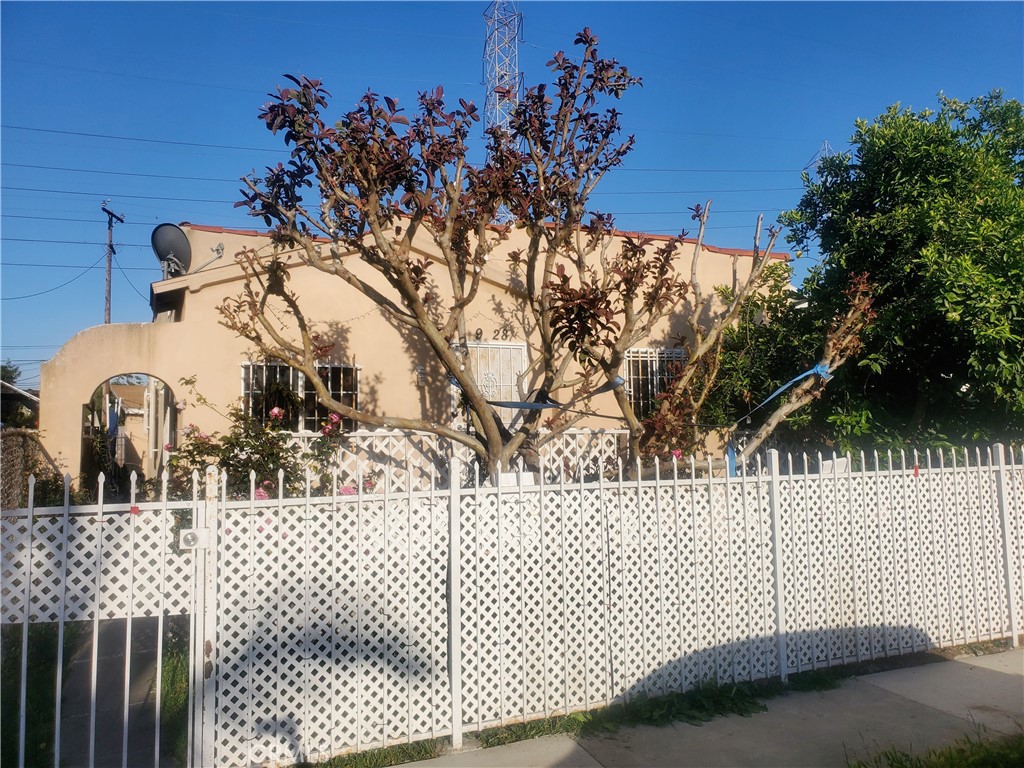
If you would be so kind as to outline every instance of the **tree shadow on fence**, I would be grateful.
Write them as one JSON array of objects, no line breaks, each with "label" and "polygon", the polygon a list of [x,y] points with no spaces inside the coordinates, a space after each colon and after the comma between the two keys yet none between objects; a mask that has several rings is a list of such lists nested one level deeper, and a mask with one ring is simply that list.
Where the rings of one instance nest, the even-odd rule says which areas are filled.
[{"label": "tree shadow on fence", "polygon": [[[332,755],[407,741],[410,730],[404,719],[424,723],[426,732],[414,734],[422,738],[451,724],[445,708],[448,701],[447,634],[435,634],[446,625],[439,622],[432,641],[412,623],[391,621],[375,606],[362,604],[343,588],[334,598],[357,614],[334,615],[334,620],[290,627],[267,626],[271,631],[261,635],[257,618],[252,621],[249,639],[230,648],[221,648],[216,665],[218,731],[234,742],[217,744],[218,763],[255,765],[271,761],[298,763],[326,759]],[[256,613],[267,618],[277,612],[277,606],[267,605]],[[224,626],[220,632],[230,634],[243,628]]]}]

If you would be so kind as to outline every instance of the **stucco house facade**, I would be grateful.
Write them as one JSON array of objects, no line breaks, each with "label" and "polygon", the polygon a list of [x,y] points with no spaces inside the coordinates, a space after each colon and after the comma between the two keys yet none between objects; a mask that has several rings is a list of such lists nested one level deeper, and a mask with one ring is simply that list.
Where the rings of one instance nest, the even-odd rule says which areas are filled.
[{"label": "stucco house facade", "polygon": [[[70,473],[77,474],[82,466],[83,408],[100,384],[123,373],[149,375],[136,442],[144,475],[157,476],[166,460],[165,445],[176,445],[183,427],[193,423],[206,432],[222,431],[229,425],[225,415],[234,405],[262,419],[271,406],[273,389],[286,388],[303,404],[289,415],[289,428],[298,435],[315,435],[328,414],[299,372],[263,359],[250,344],[222,325],[219,309],[225,298],[238,295],[244,278],[233,256],[245,249],[269,249],[268,233],[182,223],[192,254],[190,269],[151,284],[152,323],[98,325],[79,332],[40,368],[40,430],[45,447]],[[382,416],[408,416],[457,424],[462,417],[451,386],[425,346],[393,322],[366,296],[284,254],[289,264],[289,287],[301,299],[303,310],[333,347],[323,363],[321,376],[336,397]],[[523,376],[534,348],[518,317],[522,306],[501,258],[492,258],[484,269],[481,292],[466,315],[466,329],[478,377],[492,400],[523,400],[532,386]],[[631,351],[625,374],[627,390],[639,410],[656,393],[667,362],[680,356],[678,339],[686,332],[683,315],[667,317],[642,345]],[[706,286],[732,283],[734,265],[743,280],[753,262],[752,253],[704,245],[698,259],[700,281]],[[595,396],[590,405],[599,415],[612,416],[619,413],[610,394]],[[687,272],[696,243],[688,240],[680,247],[678,269]],[[189,379],[213,408],[195,401],[181,380]],[[501,246],[510,252],[522,245],[515,230]],[[422,258],[438,260],[428,240],[419,251]],[[616,422],[604,418],[581,426],[614,427]]]}]

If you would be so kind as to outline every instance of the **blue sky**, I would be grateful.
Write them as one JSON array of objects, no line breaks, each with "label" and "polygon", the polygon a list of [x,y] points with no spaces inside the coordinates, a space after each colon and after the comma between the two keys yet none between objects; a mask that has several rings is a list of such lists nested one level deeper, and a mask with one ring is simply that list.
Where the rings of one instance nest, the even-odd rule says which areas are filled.
[{"label": "blue sky", "polygon": [[[0,206],[0,355],[21,365],[24,385],[37,386],[39,361],[50,358],[72,334],[103,321],[106,218],[99,209],[104,201],[127,222],[114,228],[117,253],[112,292],[113,322],[148,322],[148,284],[160,275],[148,241],[152,227],[167,221],[250,228],[256,223],[234,207],[240,175],[285,158],[283,147],[255,117],[286,71],[322,79],[333,95],[330,117],[347,110],[368,87],[413,108],[417,91],[442,83],[448,96],[483,102],[481,57],[486,3],[50,3],[5,1],[0,6]],[[935,107],[938,91],[963,100],[1001,87],[1009,98],[1024,99],[1024,3],[523,2],[524,38],[518,54],[527,85],[541,81],[551,52],[570,48],[575,31],[589,25],[600,38],[602,55],[615,57],[644,78],[644,85],[617,104],[638,145],[624,167],[608,176],[593,203],[615,214],[623,229],[665,232],[691,227],[687,206],[712,199],[709,243],[749,248],[758,211],[769,221],[800,199],[800,172],[827,141],[836,152],[845,150],[856,118],[874,118],[895,102],[916,109]]]}]

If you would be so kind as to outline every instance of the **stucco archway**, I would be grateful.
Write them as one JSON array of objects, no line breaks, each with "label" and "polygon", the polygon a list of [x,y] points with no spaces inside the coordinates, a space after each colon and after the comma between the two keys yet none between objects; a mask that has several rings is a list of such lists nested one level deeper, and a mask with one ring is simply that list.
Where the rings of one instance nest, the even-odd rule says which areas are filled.
[{"label": "stucco archway", "polygon": [[166,384],[172,398],[179,379],[188,372],[189,359],[195,339],[188,338],[182,325],[177,323],[104,324],[87,329],[73,336],[52,359],[42,365],[40,371],[40,434],[42,443],[65,471],[76,475],[82,465],[83,405],[89,402],[97,385],[119,374],[128,373],[143,373]]},{"label": "stucco archway", "polygon": [[83,487],[92,489],[100,471],[106,476],[108,494],[123,495],[130,489],[132,472],[136,474],[138,482],[158,478],[165,467],[167,444],[174,445],[177,423],[174,392],[167,382],[143,372],[125,371],[99,383],[83,406],[82,417],[82,456],[78,473]]}]

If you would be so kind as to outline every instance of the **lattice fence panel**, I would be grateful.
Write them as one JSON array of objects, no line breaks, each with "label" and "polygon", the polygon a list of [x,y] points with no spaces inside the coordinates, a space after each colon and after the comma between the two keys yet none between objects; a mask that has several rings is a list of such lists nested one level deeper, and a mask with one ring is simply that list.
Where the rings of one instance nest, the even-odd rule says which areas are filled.
[{"label": "lattice fence panel", "polygon": [[191,606],[191,554],[177,551],[173,538],[175,533],[174,510],[163,512],[157,504],[138,505],[138,513],[131,513],[127,504],[106,508],[101,517],[98,507],[77,507],[67,515],[52,509],[37,511],[32,518],[31,543],[27,510],[14,510],[0,517],[0,569],[3,585],[0,617],[3,623],[22,623],[25,612],[25,592],[30,568],[29,622],[88,621],[98,613],[101,620],[158,615],[163,600],[164,614],[185,614]]},{"label": "lattice fence panel", "polygon": [[1002,537],[1002,524],[999,508],[996,473],[989,456],[987,460],[976,452],[975,459],[977,466],[978,507],[981,511],[983,578],[986,608],[985,619],[989,639],[1003,637],[1009,633],[1008,595],[1006,589],[1006,565],[1001,545]]},{"label": "lattice fence panel", "polygon": [[698,526],[702,517],[698,511],[696,487],[692,481],[673,478],[673,521],[676,534],[676,546],[679,612],[679,641],[677,663],[682,691],[692,688],[702,681],[700,666],[701,605],[704,599],[699,587],[702,570]]},{"label": "lattice fence panel", "polygon": [[553,493],[562,503],[544,506],[538,494],[538,512],[541,528],[541,560],[543,587],[543,672],[544,690],[540,708],[549,714],[567,712],[584,705],[585,695],[578,694],[583,673],[575,655],[568,657],[559,653],[568,645],[569,637],[581,638],[583,630],[583,607],[580,600],[572,599],[582,579],[582,551],[583,533],[580,521],[580,497],[577,488],[566,487],[563,480],[562,485],[544,489],[544,493]]},{"label": "lattice fence panel", "polygon": [[682,639],[683,619],[683,608],[680,573],[682,559],[680,550],[681,526],[678,519],[677,496],[671,483],[667,481],[659,485],[656,491],[656,534],[659,545],[658,553],[658,576],[661,594],[661,641],[662,654],[659,671],[660,684],[668,691],[682,691],[685,686],[682,668],[682,659],[684,652]]},{"label": "lattice fence panel", "polygon": [[[397,430],[354,431],[346,436],[344,445],[339,453],[340,485],[354,488],[359,477],[372,478],[375,492],[381,492],[386,488],[392,493],[450,487],[448,469],[452,455],[457,455],[467,472],[465,480],[470,477],[474,456],[468,448],[432,434]],[[595,480],[599,474],[608,472],[623,453],[627,432],[623,430],[567,430],[553,437],[543,437],[539,452],[546,482],[557,483],[561,478],[570,481],[581,477],[589,481]]]},{"label": "lattice fence panel", "polygon": [[451,442],[432,434],[393,430],[355,431],[345,436],[345,443],[340,453],[341,482],[354,485],[360,477],[374,477],[377,490],[389,489],[394,493],[448,486],[448,468],[452,450]]},{"label": "lattice fence panel", "polygon": [[615,626],[614,603],[611,590],[613,569],[610,553],[612,547],[610,521],[611,513],[603,485],[586,485],[581,482],[578,487],[580,503],[579,528],[582,541],[581,582],[571,586],[572,592],[571,599],[582,605],[583,613],[582,621],[583,639],[581,646],[575,645],[572,635],[568,636],[568,644],[563,650],[565,657],[573,658],[572,667],[581,671],[583,680],[577,682],[577,697],[581,692],[587,708],[609,703],[613,698],[612,638],[611,627]]},{"label": "lattice fence panel", "polygon": [[1008,547],[1010,555],[1012,588],[1018,613],[1018,632],[1024,624],[1024,447],[1006,450],[1008,468],[1007,472],[1006,489]]},{"label": "lattice fence panel", "polygon": [[549,577],[546,561],[542,499],[540,489],[524,491],[521,487],[515,498],[519,545],[519,554],[522,564],[521,590],[519,597],[522,615],[523,674],[524,678],[522,711],[527,718],[543,717],[551,707],[548,702],[547,655],[549,644],[546,604],[557,599],[556,582]]},{"label": "lattice fence panel", "polygon": [[501,566],[500,537],[497,495],[494,491],[463,496],[462,501],[462,533],[464,558],[462,574],[463,585],[472,585],[472,594],[463,593],[463,626],[469,628],[463,639],[463,688],[465,721],[466,727],[482,728],[501,721],[504,681],[501,666],[496,660],[502,658],[503,646],[501,603],[508,589]]},{"label": "lattice fence panel", "polygon": [[447,497],[409,492],[384,498],[383,494],[225,505],[219,527],[221,543],[218,613],[217,763],[223,765],[314,759],[442,734],[450,727],[445,602],[447,563]]},{"label": "lattice fence panel", "polygon": [[[677,478],[663,465],[638,479],[558,473],[556,481],[521,486],[483,487],[420,490],[413,467],[389,475],[376,489],[338,497],[222,503],[210,513],[219,568],[205,594],[217,596],[216,755],[220,766],[311,759],[449,733],[452,713],[448,674],[448,524],[452,505],[460,516],[462,720],[467,730],[588,708],[618,700],[690,688],[705,680],[758,679],[778,674],[775,615],[782,602],[787,666],[794,671],[1006,635],[1009,631],[1008,586],[1019,599],[1024,501],[1024,455],[1013,454],[1001,478],[989,453],[961,453],[873,457],[851,461],[783,458],[783,474],[723,477],[694,466]],[[27,586],[31,621],[124,617],[186,612],[192,606],[192,554],[176,549],[177,528],[190,525],[191,509],[179,503],[166,511],[145,503],[132,515],[126,505],[52,510],[27,518],[23,510],[2,516],[3,622],[23,621]],[[772,497],[778,498],[778,539],[772,542]],[[775,594],[775,552],[780,555],[781,595]]]},{"label": "lattice fence panel", "polygon": [[540,455],[547,483],[556,483],[560,480],[570,481],[580,479],[593,483],[599,475],[609,473],[623,453],[628,434],[627,430],[567,430],[543,442],[540,449]]}]

